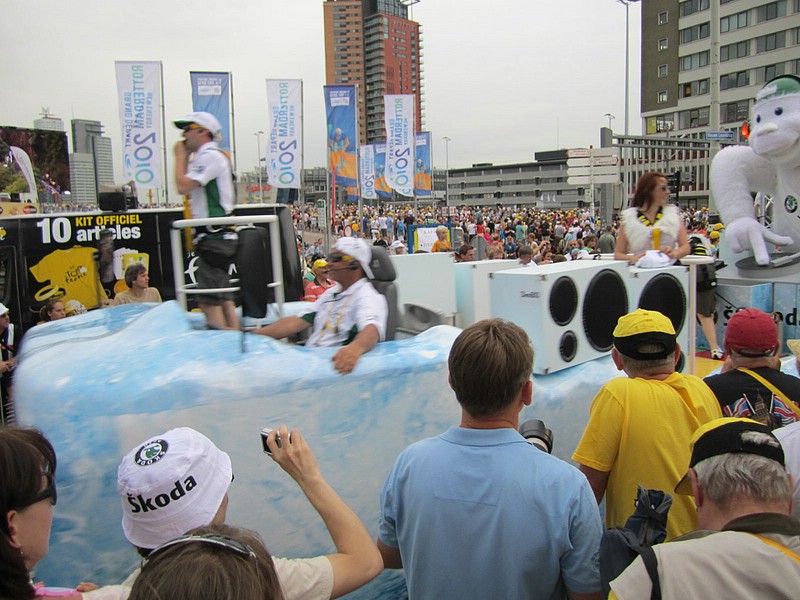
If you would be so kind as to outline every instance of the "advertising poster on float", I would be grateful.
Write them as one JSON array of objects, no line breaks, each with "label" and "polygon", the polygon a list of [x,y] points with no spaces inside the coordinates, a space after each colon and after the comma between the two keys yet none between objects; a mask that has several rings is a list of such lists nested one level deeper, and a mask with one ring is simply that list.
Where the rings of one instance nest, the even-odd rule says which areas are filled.
[{"label": "advertising poster on float", "polygon": [[269,183],[274,187],[299,189],[301,185],[302,155],[302,80],[297,79],[287,80],[267,79],[266,83],[267,87],[268,111],[270,116],[270,125],[266,161]]},{"label": "advertising poster on float", "polygon": [[159,120],[159,108],[161,104],[161,62],[133,62],[115,61],[122,142],[124,180],[134,180],[138,188],[162,188],[161,135]]}]

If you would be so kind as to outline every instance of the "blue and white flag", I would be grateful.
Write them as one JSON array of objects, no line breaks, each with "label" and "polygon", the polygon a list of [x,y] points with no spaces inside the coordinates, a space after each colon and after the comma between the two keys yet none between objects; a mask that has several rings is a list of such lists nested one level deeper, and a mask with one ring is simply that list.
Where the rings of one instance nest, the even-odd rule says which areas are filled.
[{"label": "blue and white flag", "polygon": [[356,186],[358,178],[356,149],[358,145],[357,117],[357,98],[355,85],[346,86],[324,86],[327,124],[329,167],[331,172],[335,171],[337,185],[346,186]]},{"label": "blue and white flag", "polygon": [[270,184],[278,188],[301,188],[302,154],[302,80],[297,79],[285,80],[266,79],[268,106],[270,120],[269,141],[267,147],[266,165]]},{"label": "blue and white flag", "polygon": [[377,199],[377,193],[375,187],[375,150],[373,145],[364,145],[359,147],[359,156],[360,160],[359,164],[361,196],[366,199],[372,200]]},{"label": "blue and white flag", "polygon": [[193,112],[207,112],[214,115],[221,125],[220,138],[217,143],[221,149],[231,151],[230,102],[230,73],[224,72],[190,72]]},{"label": "blue and white flag", "polygon": [[402,195],[410,197],[414,195],[415,139],[415,106],[416,100],[414,95],[407,94],[403,95],[384,95],[386,139],[386,180],[390,187]]},{"label": "blue and white flag", "polygon": [[122,136],[123,168],[123,180],[133,180],[139,189],[160,188],[163,184],[163,172],[161,156],[162,138],[160,112],[159,108],[162,104],[161,89],[161,62],[151,62],[115,61],[115,65]]},{"label": "blue and white flag", "polygon": [[431,150],[431,136],[430,132],[421,132],[416,134],[416,151],[415,174],[415,189],[417,196],[432,196],[432,173]]}]

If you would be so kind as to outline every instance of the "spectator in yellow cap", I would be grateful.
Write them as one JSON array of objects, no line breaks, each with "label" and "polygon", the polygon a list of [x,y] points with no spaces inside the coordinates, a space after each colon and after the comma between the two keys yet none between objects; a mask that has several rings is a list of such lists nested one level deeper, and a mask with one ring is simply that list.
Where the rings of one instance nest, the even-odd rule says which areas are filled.
[{"label": "spectator in yellow cap", "polygon": [[311,279],[304,282],[305,290],[304,295],[305,301],[313,302],[329,288],[336,284],[328,279],[328,274],[330,269],[326,260],[322,259],[318,259],[313,262],[311,273]]},{"label": "spectator in yellow cap", "polygon": [[[617,368],[625,372],[628,378],[615,378],[604,385],[593,401],[587,426],[573,457],[591,484],[598,504],[606,494],[606,526],[622,527],[632,512],[638,485],[651,489],[671,490],[684,473],[689,459],[689,441],[694,431],[701,425],[721,415],[720,407],[711,391],[700,378],[675,372],[675,367],[680,357],[680,348],[673,325],[667,317],[656,311],[639,309],[620,318],[613,333],[612,359]],[[695,505],[689,496],[674,499],[667,525],[668,539],[690,532],[696,528]]]}]

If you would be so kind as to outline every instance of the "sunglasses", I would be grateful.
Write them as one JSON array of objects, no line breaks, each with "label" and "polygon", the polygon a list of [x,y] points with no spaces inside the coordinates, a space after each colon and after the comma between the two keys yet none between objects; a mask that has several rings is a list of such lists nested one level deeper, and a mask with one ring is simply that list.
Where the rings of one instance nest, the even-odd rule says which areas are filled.
[{"label": "sunglasses", "polygon": [[667,191],[669,188],[669,187],[665,185],[660,185],[662,186],[658,186],[658,190],[659,189],[663,191]]},{"label": "sunglasses", "polygon": [[151,551],[142,563],[143,565],[151,559],[156,554],[170,547],[183,544],[192,543],[201,543],[211,545],[228,550],[242,557],[256,559],[256,555],[252,547],[226,535],[216,534],[207,534],[205,535],[186,535],[180,536],[161,545]]},{"label": "sunglasses", "polygon": [[55,479],[51,473],[42,473],[47,479],[48,483],[47,487],[31,499],[27,506],[31,506],[45,499],[50,499],[53,506],[55,506],[57,502],[57,489]]},{"label": "sunglasses", "polygon": [[348,255],[344,254],[336,253],[332,253],[329,257],[329,262],[334,263],[355,261],[356,259]]},{"label": "sunglasses", "polygon": [[182,128],[184,131],[202,129],[206,129],[206,128],[202,126],[195,123],[191,123]]}]

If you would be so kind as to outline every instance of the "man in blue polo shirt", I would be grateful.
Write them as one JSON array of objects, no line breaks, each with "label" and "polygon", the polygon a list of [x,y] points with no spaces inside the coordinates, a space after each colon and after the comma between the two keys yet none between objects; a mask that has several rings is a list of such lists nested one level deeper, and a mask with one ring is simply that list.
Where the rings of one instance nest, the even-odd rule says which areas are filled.
[{"label": "man in blue polo shirt", "polygon": [[561,599],[565,588],[572,600],[600,598],[600,581],[597,563],[602,526],[594,497],[586,478],[574,467],[532,446],[517,432],[519,412],[531,403],[533,350],[526,334],[517,325],[498,319],[480,321],[464,330],[455,341],[449,355],[450,384],[461,407],[461,423],[438,436],[414,444],[401,453],[382,488],[378,546],[386,568],[404,568],[410,599],[429,598],[461,600],[465,598]]}]

